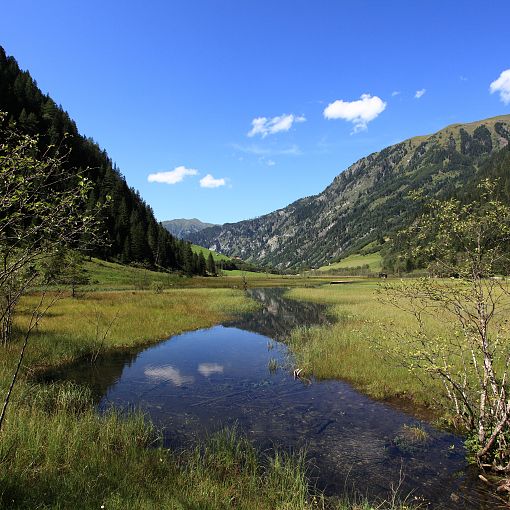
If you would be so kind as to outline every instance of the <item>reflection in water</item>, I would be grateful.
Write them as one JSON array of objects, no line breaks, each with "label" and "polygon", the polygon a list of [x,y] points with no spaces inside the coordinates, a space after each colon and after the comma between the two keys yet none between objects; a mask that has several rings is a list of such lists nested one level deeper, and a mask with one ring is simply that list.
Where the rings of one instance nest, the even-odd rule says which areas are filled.
[{"label": "reflection in water", "polygon": [[148,378],[157,380],[162,381],[167,381],[172,382],[175,386],[179,387],[183,385],[193,383],[195,378],[192,376],[181,375],[180,370],[175,368],[170,365],[162,365],[160,366],[149,366],[145,368],[144,373]]},{"label": "reflection in water", "polygon": [[[324,309],[316,305],[285,300],[280,289],[255,289],[250,294],[264,304],[264,309],[224,325],[180,335],[135,354],[131,353],[123,359],[117,355],[93,368],[89,365],[69,371],[67,377],[81,382],[88,381],[99,391],[99,409],[141,407],[163,431],[165,443],[170,446],[182,446],[223,427],[236,424],[243,433],[264,450],[275,446],[293,450],[306,447],[318,486],[328,493],[342,493],[347,486],[355,485],[373,497],[388,497],[388,489],[399,482],[402,472],[405,477],[402,487],[403,495],[413,491],[413,497],[424,498],[427,508],[463,509],[496,508],[493,502],[484,503],[475,474],[467,473],[462,438],[435,429],[411,416],[368,398],[341,381],[313,382],[310,386],[292,378],[292,373],[280,368],[273,373],[269,369],[271,359],[281,368],[289,357],[285,345],[275,342],[276,348],[268,350],[270,338],[283,338],[296,326],[325,322]],[[406,430],[417,425],[428,433],[429,438],[423,445],[406,442]]]},{"label": "reflection in water", "polygon": [[201,363],[198,367],[198,372],[204,376],[204,377],[208,377],[212,374],[219,373],[217,374],[223,373],[224,369],[224,366],[217,363]]},{"label": "reflection in water", "polygon": [[287,299],[282,298],[286,289],[272,288],[267,289],[257,288],[248,290],[249,296],[262,303],[263,307],[257,312],[246,314],[235,320],[227,323],[226,325],[268,336],[273,339],[285,339],[295,327],[327,323],[328,319],[325,312],[326,307],[322,305]]}]

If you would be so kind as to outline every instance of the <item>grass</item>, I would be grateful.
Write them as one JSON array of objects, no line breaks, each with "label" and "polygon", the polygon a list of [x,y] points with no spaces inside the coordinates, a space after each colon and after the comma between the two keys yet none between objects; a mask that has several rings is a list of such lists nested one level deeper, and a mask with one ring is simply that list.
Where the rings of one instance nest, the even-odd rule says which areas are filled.
[{"label": "grass", "polygon": [[[70,383],[36,383],[32,375],[42,369],[62,365],[112,349],[126,348],[151,342],[186,330],[210,326],[236,312],[250,310],[255,306],[239,289],[172,289],[159,294],[148,291],[86,292],[77,299],[67,297],[57,302],[32,338],[0,439],[0,507],[7,509],[35,508],[54,509],[72,508],[139,509],[165,508],[172,509],[283,509],[296,510],[372,508],[367,501],[327,501],[307,483],[304,455],[273,452],[268,455],[257,452],[249,442],[231,430],[224,431],[191,448],[178,452],[162,448],[159,433],[142,414],[121,415],[113,410],[101,416],[95,413],[89,388]],[[0,391],[5,394],[19,351],[19,343],[15,342],[3,351],[0,360]],[[23,299],[15,327],[21,331],[38,296],[34,295]],[[401,508],[389,504],[377,508]]]},{"label": "grass", "polygon": [[252,446],[233,431],[225,431],[185,452],[173,452],[160,446],[156,430],[138,413],[126,418],[113,411],[99,418],[90,406],[83,410],[67,406],[68,398],[59,398],[63,392],[69,395],[83,392],[80,388],[54,385],[52,398],[57,402],[48,413],[35,403],[31,406],[27,404],[16,412],[16,420],[9,421],[0,441],[0,507],[5,508],[63,508],[150,509],[154,508],[197,509],[249,508],[266,509],[281,508],[298,509],[311,508],[308,503],[309,492],[302,458],[278,454],[271,457],[260,457]]},{"label": "grass", "polygon": [[239,270],[225,270],[224,272],[226,277],[241,277],[245,276],[248,279],[273,279],[277,278],[281,280],[282,276],[276,274],[263,272],[255,272]]},{"label": "grass", "polygon": [[150,289],[154,283],[159,282],[164,289],[181,288],[243,288],[243,276],[247,281],[249,286],[277,286],[302,285],[306,282],[310,282],[313,279],[304,279],[291,276],[281,276],[272,274],[237,270],[223,271],[220,277],[196,277],[190,278],[174,273],[157,272],[142,268],[123,265],[94,258],[84,264],[91,283],[80,287],[81,291],[144,289]]},{"label": "grass", "polygon": [[210,253],[213,257],[214,262],[225,261],[229,261],[232,259],[231,258],[227,256],[208,249],[204,247],[198,245],[192,244],[192,250],[193,252],[198,254],[203,253],[201,254],[205,257],[206,261]]},{"label": "grass", "polygon": [[[100,350],[131,347],[146,344],[184,331],[207,327],[214,325],[235,313],[254,309],[257,305],[246,297],[239,289],[171,289],[158,294],[151,291],[115,291],[83,293],[77,300],[67,296],[61,299],[51,308],[34,337],[36,347],[28,352],[30,366],[51,365],[73,362],[76,358],[90,356]],[[17,323],[18,328],[22,330],[25,322],[29,320],[29,311],[38,303],[39,295],[27,296],[22,303]],[[101,338],[108,329],[110,330],[104,343]]]},{"label": "grass", "polygon": [[[384,400],[399,400],[402,404],[409,401],[418,406],[432,408],[441,391],[440,384],[428,378],[424,379],[427,384],[423,384],[413,375],[386,354],[398,340],[389,333],[396,330],[403,331],[410,331],[415,324],[409,316],[397,308],[379,301],[376,292],[378,283],[374,281],[358,281],[347,285],[324,286],[317,288],[296,288],[289,291],[288,296],[292,298],[323,303],[329,305],[329,312],[336,321],[331,325],[297,329],[291,335],[288,341],[296,357],[296,364],[307,373],[321,379],[336,378],[346,380],[371,397]],[[438,323],[431,327],[439,327]]]},{"label": "grass", "polygon": [[182,278],[176,273],[166,273],[153,271],[146,269],[119,264],[98,259],[93,258],[84,264],[90,283],[85,289],[94,290],[98,288],[106,289],[141,288],[149,288],[152,282],[162,282],[167,288],[177,284]]},{"label": "grass", "polygon": [[329,271],[333,271],[336,269],[344,269],[357,268],[361,266],[368,265],[370,271],[375,272],[379,272],[382,267],[382,258],[379,252],[374,253],[365,254],[354,254],[332,264],[323,266],[318,269],[319,272]]},{"label": "grass", "polygon": [[[354,280],[344,285],[331,285],[314,288],[294,288],[287,293],[290,298],[319,302],[328,305],[330,313],[336,321],[332,324],[293,330],[287,341],[295,355],[297,366],[303,369],[303,373],[322,379],[336,378],[348,381],[364,393],[374,398],[388,401],[422,418],[440,421],[453,427],[462,427],[455,416],[453,404],[446,397],[442,380],[415,362],[412,370],[408,367],[414,352],[420,357],[424,348],[417,339],[418,324],[414,316],[398,307],[410,304],[405,297],[397,306],[384,300],[384,293],[377,292],[381,282],[366,280]],[[462,342],[458,322],[445,308],[435,307],[422,317],[430,340],[428,349],[443,353],[453,373],[465,374],[471,387],[477,389],[479,384],[475,370],[470,366],[465,367],[459,354],[463,348],[450,344],[450,340]],[[510,304],[505,297],[499,303],[492,327],[494,331],[501,326],[504,332],[507,318],[503,312]],[[500,356],[494,363],[499,377],[504,369],[504,356]],[[443,285],[461,285],[458,281],[444,280]],[[470,349],[466,339],[465,349]]]}]

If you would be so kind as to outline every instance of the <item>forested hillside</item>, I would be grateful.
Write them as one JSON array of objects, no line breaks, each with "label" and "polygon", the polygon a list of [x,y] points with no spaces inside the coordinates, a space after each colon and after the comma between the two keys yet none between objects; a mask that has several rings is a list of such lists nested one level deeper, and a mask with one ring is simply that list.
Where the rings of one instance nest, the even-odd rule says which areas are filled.
[{"label": "forested hillside", "polygon": [[[481,163],[472,178],[463,185],[458,187],[448,198],[454,198],[462,204],[480,201],[480,184],[487,179],[496,184],[494,198],[510,206],[510,145],[507,144],[504,148],[495,152]],[[431,257],[416,256],[409,248],[412,244],[412,240],[403,232],[393,235],[390,242],[385,244],[381,251],[383,258],[383,268],[393,272],[410,271],[427,268],[432,260]],[[500,272],[507,273],[507,268],[499,267]],[[505,243],[510,254],[510,241]],[[424,207],[426,211],[426,197],[424,197]],[[457,248],[461,252],[461,245]]]},{"label": "forested hillside", "polygon": [[508,196],[510,192],[510,171],[506,161],[510,138],[510,114],[477,122],[450,126],[432,135],[412,138],[361,159],[339,174],[321,194],[301,199],[284,208],[255,219],[208,228],[188,236],[193,242],[228,255],[236,255],[250,261],[285,268],[292,268],[320,266],[354,252],[374,241],[382,242],[383,238],[409,224],[420,211],[420,204],[409,199],[409,191],[421,191],[427,198],[447,198],[476,189],[475,184],[483,177],[499,177],[501,190]]},{"label": "forested hillside", "polygon": [[59,146],[62,154],[68,152],[67,165],[88,177],[93,183],[93,190],[89,198],[89,208],[98,203],[104,203],[111,197],[103,212],[103,219],[107,239],[92,250],[92,255],[125,263],[142,263],[154,268],[181,270],[189,274],[205,272],[205,262],[192,253],[189,243],[176,239],[156,221],[152,209],[142,199],[136,190],[130,187],[108,154],[91,139],[80,134],[76,125],[63,108],[55,103],[49,95],[43,94],[28,71],[21,70],[13,57],[7,55],[0,46],[0,111],[7,112],[7,121],[23,132],[39,137],[39,146],[42,153],[51,145]]}]

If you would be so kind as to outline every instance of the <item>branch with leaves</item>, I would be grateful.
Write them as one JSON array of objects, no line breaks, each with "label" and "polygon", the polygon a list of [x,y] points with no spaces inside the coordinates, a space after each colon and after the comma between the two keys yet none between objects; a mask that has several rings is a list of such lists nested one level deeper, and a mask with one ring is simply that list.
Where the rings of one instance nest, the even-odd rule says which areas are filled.
[{"label": "branch with leaves", "polygon": [[[399,236],[399,242],[413,257],[430,260],[430,272],[428,277],[383,285],[381,294],[382,298],[412,315],[418,327],[410,332],[393,333],[399,337],[398,347],[391,353],[414,373],[427,374],[441,381],[444,389],[444,400],[449,403],[449,410],[471,435],[470,444],[478,464],[510,473],[510,394],[508,385],[510,360],[510,334],[508,328],[508,314],[510,303],[510,285],[506,276],[510,268],[510,208],[497,199],[497,183],[485,181],[480,185],[478,199],[465,205],[454,199],[444,202],[432,201],[427,212]],[[427,316],[445,325],[445,330],[439,332],[431,327]]]}]

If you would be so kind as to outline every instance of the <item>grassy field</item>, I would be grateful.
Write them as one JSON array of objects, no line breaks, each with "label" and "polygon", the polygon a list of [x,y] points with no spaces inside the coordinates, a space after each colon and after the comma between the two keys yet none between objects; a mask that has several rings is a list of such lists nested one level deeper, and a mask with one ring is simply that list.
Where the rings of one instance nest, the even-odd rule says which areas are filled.
[{"label": "grassy field", "polygon": [[[281,286],[301,284],[311,281],[309,279],[305,280],[291,276],[281,276],[273,274],[235,270],[222,272],[222,276],[214,277],[195,277],[191,278],[174,273],[157,272],[142,268],[123,265],[94,258],[84,263],[90,283],[79,288],[81,291],[103,290],[149,289],[157,282],[165,289],[178,288],[243,288],[243,276],[250,286]],[[317,278],[318,282],[323,281]]]},{"label": "grassy field", "polygon": [[90,284],[84,287],[88,289],[115,289],[149,287],[154,282],[162,282],[165,287],[169,287],[184,279],[175,273],[166,273],[153,271],[146,269],[128,266],[93,258],[89,261],[86,261],[84,265]]},{"label": "grassy field", "polygon": [[230,261],[232,259],[231,258],[227,256],[208,249],[204,247],[198,245],[192,244],[192,251],[197,254],[201,253],[205,257],[206,261],[210,253],[213,257],[214,262],[226,261]]},{"label": "grassy field", "polygon": [[[255,305],[240,290],[226,289],[174,289],[158,294],[148,291],[87,292],[74,299],[68,297],[58,300],[32,337],[0,438],[0,507],[7,509],[35,508],[54,509],[72,508],[139,509],[283,509],[370,509],[368,502],[326,501],[308,485],[303,454],[290,456],[276,452],[267,455],[256,451],[248,442],[233,431],[225,431],[187,451],[177,452],[161,447],[158,431],[139,413],[121,416],[113,411],[101,416],[95,413],[88,388],[69,383],[38,384],[32,376],[43,369],[71,363],[79,358],[92,360],[104,351],[140,345],[187,330],[210,326],[237,312],[251,310]],[[18,341],[4,349],[0,360],[0,393],[5,394],[20,348]],[[20,333],[38,296],[34,295],[22,301],[16,327]],[[401,508],[387,504],[377,508]]]},{"label": "grassy field", "polygon": [[[408,331],[413,329],[414,323],[410,316],[391,305],[380,301],[376,292],[379,283],[375,281],[360,281],[344,285],[324,286],[317,288],[296,288],[289,291],[288,297],[322,303],[329,305],[329,312],[336,321],[331,325],[306,328],[295,330],[289,339],[289,343],[297,358],[297,364],[306,372],[318,378],[337,378],[346,380],[365,393],[378,399],[409,401],[421,407],[433,407],[435,398],[441,393],[439,383],[425,377],[426,385],[421,384],[417,378],[395,360],[390,359],[387,353],[399,339],[391,335],[392,331]],[[438,329],[442,326],[437,323],[430,323],[431,329]]]},{"label": "grassy field", "polygon": [[[63,297],[50,309],[34,337],[34,348],[29,353],[29,363],[32,368],[42,365],[54,365],[70,362],[79,357],[85,357],[101,349],[129,347],[146,344],[189,330],[207,327],[216,324],[235,313],[247,311],[257,306],[254,302],[245,297],[242,291],[233,289],[171,289],[158,294],[152,291],[124,291],[92,292],[82,293],[78,299]],[[31,295],[22,302],[16,326],[21,330],[30,317],[29,312],[38,302],[39,295]],[[108,334],[104,343],[102,339],[108,329]],[[51,293],[46,299],[51,299]]]},{"label": "grassy field", "polygon": [[317,271],[323,272],[326,271],[333,271],[336,269],[343,269],[354,268],[366,265],[368,265],[371,272],[380,272],[382,265],[382,258],[379,252],[364,255],[362,254],[353,254],[338,262],[320,267]]}]

